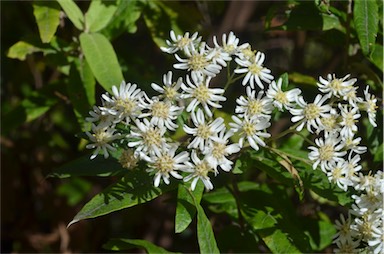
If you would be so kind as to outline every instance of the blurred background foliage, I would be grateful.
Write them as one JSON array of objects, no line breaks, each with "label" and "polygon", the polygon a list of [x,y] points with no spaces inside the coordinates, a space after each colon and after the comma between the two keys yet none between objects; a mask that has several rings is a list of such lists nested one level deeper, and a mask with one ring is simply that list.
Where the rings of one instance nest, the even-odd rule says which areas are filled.
[{"label": "blurred background foliage", "polygon": [[[85,150],[85,140],[79,138],[84,128],[83,120],[94,103],[99,104],[100,94],[113,85],[94,77],[84,62],[80,46],[81,23],[72,23],[62,10],[63,5],[53,1],[1,1],[2,42],[1,53],[1,162],[1,252],[104,252],[103,245],[112,237],[144,239],[168,249],[183,252],[197,252],[196,235],[190,228],[180,234],[174,234],[175,193],[164,195],[151,202],[89,221],[82,221],[67,229],[66,225],[89,199],[118,178],[73,177],[65,179],[47,178],[59,166],[90,152]],[[287,71],[290,83],[315,96],[317,77],[336,72],[339,78],[349,73],[353,77],[357,77],[362,88],[368,83],[379,100],[380,111],[378,116],[379,130],[372,142],[372,153],[376,159],[370,161],[369,167],[376,168],[381,166],[382,108],[382,35],[383,17],[378,15],[377,38],[369,38],[362,42],[358,26],[354,24],[353,1],[332,1],[326,0],[304,1],[141,1],[118,0],[99,2],[104,6],[101,13],[87,18],[96,20],[94,26],[83,29],[101,33],[112,44],[125,81],[139,84],[142,89],[148,91],[152,82],[161,83],[162,75],[172,68],[173,58],[162,53],[159,48],[169,36],[171,28],[178,33],[197,31],[211,43],[211,36],[234,31],[242,43],[249,42],[253,48],[264,52],[267,56],[266,63],[276,78]],[[229,217],[221,213],[214,216],[215,231],[221,251],[260,252],[269,251],[258,245],[252,234],[241,236],[255,245],[242,246],[236,239],[238,228],[231,225]],[[319,211],[326,212],[333,222],[341,209],[318,200],[315,195],[307,195],[303,201],[295,204],[298,213],[309,215]],[[58,16],[57,30],[42,35],[36,21],[45,8],[50,8],[53,20]],[[91,1],[75,1],[84,14],[91,5]],[[383,3],[379,0],[375,4],[378,13],[382,13]],[[317,249],[326,252],[332,251],[321,243],[316,243],[322,245]],[[238,91],[232,90],[233,99],[238,96]],[[266,177],[256,172],[254,178]],[[116,71],[108,68],[107,73]]]}]

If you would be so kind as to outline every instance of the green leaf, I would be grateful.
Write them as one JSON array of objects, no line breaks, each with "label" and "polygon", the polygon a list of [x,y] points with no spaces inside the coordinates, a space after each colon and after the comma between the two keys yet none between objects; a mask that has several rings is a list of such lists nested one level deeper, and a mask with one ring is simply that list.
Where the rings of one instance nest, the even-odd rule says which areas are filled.
[{"label": "green leaf", "polygon": [[154,187],[149,175],[143,170],[128,171],[128,173],[116,183],[112,185],[91,199],[72,220],[68,225],[69,226],[81,220],[93,218],[108,214],[112,212],[130,207],[147,202],[172,189],[176,188],[175,184],[165,185],[160,185],[160,187]]},{"label": "green leaf", "polygon": [[80,61],[79,59],[75,59],[71,66],[69,76],[69,81],[67,87],[67,92],[72,104],[80,126],[84,128],[85,124],[85,118],[89,116],[89,111],[91,107],[95,104],[95,86],[96,82],[92,72],[86,60]]},{"label": "green leaf", "polygon": [[39,117],[48,111],[51,107],[57,103],[57,98],[52,96],[52,94],[48,93],[49,85],[38,91],[34,91],[17,106],[13,109],[2,116],[2,133],[6,133],[11,130],[26,122],[29,122]]},{"label": "green leaf", "polygon": [[142,10],[142,6],[139,1],[134,1],[119,0],[117,3],[117,9],[115,13],[115,17],[111,20],[107,26],[102,32],[109,38],[114,38],[124,32],[135,33],[137,29],[136,22],[140,17]]},{"label": "green leaf", "polygon": [[67,16],[75,26],[77,29],[82,30],[84,29],[84,16],[81,10],[80,9],[73,0],[57,0]]},{"label": "green leaf", "polygon": [[27,55],[37,52],[41,52],[44,50],[31,44],[23,41],[19,41],[10,47],[7,54],[7,57],[15,59],[20,59],[18,60],[24,61],[25,60]]},{"label": "green leaf", "polygon": [[97,80],[104,88],[106,90],[110,92],[112,86],[119,86],[124,79],[122,73],[116,54],[111,44],[105,36],[101,34],[96,33],[92,34],[82,33],[80,36],[80,44],[86,59],[93,73]]},{"label": "green leaf", "polygon": [[[195,209],[194,198],[198,204],[200,203],[204,189],[203,183],[199,180],[194,191],[189,190],[189,188],[182,184],[179,184],[178,191],[177,203],[175,221],[175,232],[180,233],[184,231],[189,225],[194,217],[196,213],[196,207]],[[190,196],[193,195],[194,199]]]},{"label": "green leaf", "polygon": [[154,41],[159,47],[166,46],[165,42],[165,38],[169,37],[169,31],[170,29],[174,30],[176,34],[180,34],[183,32],[178,25],[177,19],[178,17],[178,13],[168,6],[166,2],[154,1],[147,1],[146,4],[147,4],[144,13],[144,20],[151,34]]},{"label": "green leaf", "polygon": [[294,72],[289,74],[289,78],[292,82],[300,84],[303,84],[315,86],[317,83],[316,79],[311,76],[306,75],[299,73]]},{"label": "green leaf", "polygon": [[114,5],[108,5],[108,6],[100,0],[96,0],[92,1],[86,14],[85,15],[85,31],[88,32],[97,32],[105,28],[112,19],[117,9],[118,8]]},{"label": "green leaf", "polygon": [[371,0],[355,0],[354,3],[353,14],[353,18],[357,35],[359,39],[362,50],[365,55],[368,55],[372,50],[375,43],[378,30],[378,24],[379,20],[378,15],[378,6],[376,2]]},{"label": "green leaf", "polygon": [[204,211],[200,204],[195,203],[197,208],[197,233],[198,241],[200,249],[200,253],[220,253],[215,238],[211,224]]},{"label": "green leaf", "polygon": [[375,44],[375,45],[369,57],[369,59],[379,70],[383,72],[383,46],[379,44]]},{"label": "green leaf", "polygon": [[45,1],[41,2],[37,1],[33,3],[34,14],[38,27],[41,39],[43,43],[49,43],[54,35],[60,22],[60,6],[56,2],[52,1]]},{"label": "green leaf", "polygon": [[122,168],[121,164],[114,158],[110,157],[106,159],[102,156],[98,156],[91,160],[89,156],[84,156],[66,164],[58,168],[48,175],[48,177],[53,177],[64,178],[78,176],[96,176],[103,177],[121,175],[127,173],[127,169]]},{"label": "green leaf", "polygon": [[127,250],[134,248],[144,248],[145,250],[148,254],[155,253],[165,253],[163,254],[169,253],[173,253],[175,252],[170,252],[160,247],[155,245],[152,243],[145,240],[135,239],[110,239],[107,243],[103,245],[103,248],[116,251]]},{"label": "green leaf", "polygon": [[76,178],[71,178],[69,182],[64,183],[57,188],[57,194],[59,195],[67,198],[67,202],[69,206],[74,206],[76,205],[88,194],[92,187],[92,185],[90,182],[80,178],[74,177]]}]

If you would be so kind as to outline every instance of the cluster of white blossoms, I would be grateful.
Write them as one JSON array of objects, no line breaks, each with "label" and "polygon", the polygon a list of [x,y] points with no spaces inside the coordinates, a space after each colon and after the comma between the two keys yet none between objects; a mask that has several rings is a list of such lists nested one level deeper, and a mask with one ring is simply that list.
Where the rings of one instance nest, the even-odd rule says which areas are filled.
[{"label": "cluster of white blossoms", "polygon": [[306,102],[302,96],[296,97],[296,106],[288,109],[292,115],[291,121],[297,124],[296,130],[300,131],[305,125],[309,132],[315,135],[315,144],[309,147],[309,158],[313,163],[313,169],[319,168],[327,175],[329,180],[345,191],[352,187],[356,194],[351,197],[355,200],[347,220],[341,215],[341,220],[336,223],[338,231],[333,242],[337,245],[336,252],[345,253],[353,253],[364,250],[375,254],[384,252],[384,219],[383,201],[384,187],[383,170],[377,170],[375,174],[371,171],[367,174],[360,163],[362,154],[366,152],[367,148],[360,145],[362,139],[359,135],[358,128],[358,123],[362,113],[366,112],[371,125],[376,127],[376,98],[368,92],[369,86],[363,91],[364,97],[359,97],[357,93],[356,79],[350,79],[349,74],[342,78],[338,78],[334,75],[328,75],[326,79],[319,77],[318,89],[321,93],[317,95],[312,103]]},{"label": "cluster of white blossoms", "polygon": [[[207,190],[214,189],[210,177],[218,175],[222,171],[228,172],[234,167],[230,156],[237,153],[244,147],[249,146],[256,150],[265,145],[264,139],[271,136],[266,130],[270,125],[271,114],[275,104],[285,108],[291,104],[293,95],[282,96],[269,69],[263,66],[265,55],[261,52],[253,51],[248,43],[239,45],[239,40],[232,32],[223,35],[220,43],[217,37],[213,37],[214,47],[208,46],[197,33],[177,35],[172,30],[170,34],[171,40],[166,41],[168,47],[161,47],[162,51],[174,55],[177,62],[173,67],[187,74],[174,79],[174,72],[170,71],[163,76],[163,85],[152,83],[151,86],[157,95],[150,97],[135,84],[122,82],[119,87],[112,87],[113,94],[102,94],[102,106],[95,106],[86,120],[92,123],[91,131],[86,132],[90,142],[86,147],[94,150],[91,159],[102,153],[105,158],[118,149],[124,150],[119,160],[124,167],[134,168],[139,160],[147,162],[147,171],[152,174],[156,188],[162,182],[169,185],[171,177],[191,182],[191,189],[194,190],[198,180],[202,181]],[[237,104],[231,123],[226,123],[222,117],[215,117],[214,110],[222,107],[222,103],[227,99],[224,95],[225,89],[213,86],[212,81],[233,59],[237,66],[234,71],[241,79],[247,93],[236,100]],[[256,91],[256,87],[262,88],[266,85],[273,85],[268,91]],[[237,142],[233,141],[233,134],[237,133]],[[184,135],[177,135],[181,131]]]},{"label": "cluster of white blossoms", "polygon": [[[282,84],[282,79],[275,80],[269,69],[264,66],[265,54],[252,49],[249,43],[239,44],[239,40],[232,32],[222,35],[221,43],[217,37],[213,37],[213,46],[209,46],[197,33],[177,35],[171,30],[167,46],[160,48],[164,53],[173,54],[177,62],[172,67],[186,74],[174,79],[174,72],[170,71],[164,75],[162,85],[152,83],[151,86],[157,95],[150,97],[135,84],[122,82],[120,87],[112,87],[112,95],[107,93],[102,95],[102,106],[95,106],[86,120],[92,123],[91,131],[86,133],[91,143],[86,147],[94,150],[91,160],[101,153],[107,158],[110,153],[118,149],[123,150],[120,160],[123,167],[134,168],[139,160],[147,163],[147,170],[153,177],[154,186],[158,186],[163,182],[169,185],[171,177],[191,183],[191,189],[194,190],[198,181],[202,181],[207,190],[214,189],[210,177],[218,175],[221,171],[230,172],[233,167],[232,157],[246,147],[256,150],[266,146],[265,140],[271,136],[267,130],[271,125],[271,113],[278,111],[288,111],[292,116],[291,120],[298,132],[306,129],[315,136],[314,145],[309,147],[309,158],[313,163],[313,169],[319,168],[327,175],[329,180],[345,191],[349,188],[354,188],[358,194],[354,195],[355,203],[351,211],[353,217],[342,218],[336,225],[339,230],[335,240],[339,252],[352,252],[364,242],[375,254],[384,252],[383,241],[383,172],[363,174],[360,155],[368,151],[366,147],[360,145],[361,139],[358,135],[358,123],[362,113],[366,111],[370,123],[376,128],[376,98],[368,92],[369,86],[364,91],[364,97],[359,98],[355,79],[350,79],[349,75],[339,78],[329,74],[326,79],[319,77],[318,87],[320,92],[312,102],[307,102],[298,88],[287,90]],[[245,92],[237,99],[231,122],[226,122],[214,112],[228,99],[224,96],[226,87],[214,87],[212,81],[224,68],[228,68],[227,84],[232,84],[240,78]],[[230,62],[235,62],[231,69]]]}]

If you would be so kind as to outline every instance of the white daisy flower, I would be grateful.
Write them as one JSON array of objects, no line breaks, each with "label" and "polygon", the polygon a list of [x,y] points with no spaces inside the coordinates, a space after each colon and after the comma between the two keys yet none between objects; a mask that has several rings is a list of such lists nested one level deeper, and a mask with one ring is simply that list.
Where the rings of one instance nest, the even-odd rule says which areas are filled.
[{"label": "white daisy flower", "polygon": [[148,162],[148,167],[147,172],[156,172],[154,176],[154,186],[158,187],[162,178],[167,185],[171,182],[169,180],[170,176],[172,176],[177,179],[181,179],[184,178],[176,171],[184,171],[190,168],[189,158],[189,154],[186,150],[176,155],[175,154],[178,147],[177,145],[172,145],[168,148],[164,146],[160,149],[156,149],[150,156],[143,155],[143,159]]},{"label": "white daisy flower", "polygon": [[376,113],[377,105],[376,107],[377,100],[374,95],[371,95],[368,90],[369,90],[369,86],[368,85],[364,91],[365,99],[363,102],[365,106],[365,110],[367,111],[369,120],[372,126],[377,127],[376,120]]},{"label": "white daisy flower", "polygon": [[340,220],[336,220],[335,223],[335,228],[336,228],[338,232],[334,235],[334,243],[337,242],[346,243],[352,241],[351,218],[349,213],[348,216],[345,220],[345,218],[343,214],[340,214]]},{"label": "white daisy flower", "polygon": [[265,54],[259,51],[260,52],[257,52],[254,61],[244,60],[242,60],[238,58],[235,59],[236,63],[245,68],[239,68],[234,70],[235,73],[241,74],[246,73],[245,77],[243,79],[242,83],[244,86],[249,83],[252,89],[255,89],[255,83],[262,89],[264,89],[264,86],[262,82],[263,81],[269,84],[274,78],[270,73],[272,72],[267,68],[263,66],[263,63],[265,59]]},{"label": "white daisy flower", "polygon": [[134,150],[130,149],[125,149],[121,154],[118,160],[122,167],[128,169],[135,169],[137,166],[140,159],[136,154],[135,156]]},{"label": "white daisy flower", "polygon": [[327,134],[325,135],[332,135],[340,132],[339,118],[340,116],[334,108],[331,108],[331,109],[328,116],[320,118],[321,124],[320,129],[319,129],[315,132],[318,134],[322,131],[323,131]]},{"label": "white daisy flower", "polygon": [[273,80],[270,84],[268,89],[266,93],[266,96],[271,99],[273,104],[279,111],[283,111],[283,108],[288,109],[294,107],[293,101],[294,103],[297,99],[297,97],[301,94],[301,90],[297,88],[289,90],[290,91],[282,91],[282,79],[280,78],[277,82],[277,83]]},{"label": "white daisy flower", "polygon": [[175,131],[178,125],[173,122],[180,114],[183,109],[184,108],[173,105],[170,101],[162,101],[158,99],[160,98],[154,97],[151,100],[147,95],[143,95],[146,101],[140,100],[143,107],[148,110],[148,112],[140,114],[138,118],[150,117],[150,122],[156,126],[163,128],[164,126],[171,131]]},{"label": "white daisy flower", "polygon": [[108,110],[104,109],[106,108],[95,106],[93,106],[93,110],[88,112],[90,116],[85,118],[86,121],[91,123],[95,123],[99,122],[100,125],[109,126],[114,124],[118,122],[115,117],[115,116],[108,113]]},{"label": "white daisy flower", "polygon": [[358,154],[362,154],[366,152],[367,151],[367,147],[363,146],[359,146],[360,143],[362,139],[361,137],[353,138],[355,137],[343,137],[343,139],[344,145],[346,150],[349,150],[353,152]]},{"label": "white daisy flower", "polygon": [[333,161],[331,162],[329,167],[329,171],[326,172],[329,182],[333,182],[333,183],[337,184],[338,187],[347,192],[348,186],[353,186],[353,182],[347,177],[348,171],[347,167],[346,166],[346,162],[343,160],[336,161],[338,162]]},{"label": "white daisy flower", "polygon": [[200,46],[198,51],[192,43],[190,48],[185,48],[185,54],[187,57],[187,59],[181,59],[176,53],[175,55],[176,59],[180,62],[173,65],[174,69],[178,69],[191,71],[191,76],[204,76],[215,77],[220,71],[222,67],[216,63],[212,62],[212,57],[214,56],[214,52],[210,52],[209,55],[206,49],[206,45],[203,41]]},{"label": "white daisy flower", "polygon": [[262,116],[266,117],[272,113],[273,107],[270,101],[267,97],[263,97],[264,93],[264,91],[259,91],[256,98],[256,91],[251,89],[248,85],[246,88],[247,97],[241,96],[236,100],[237,104],[238,104],[235,109],[235,113],[237,113],[240,117],[244,117],[244,115],[246,115],[250,118],[261,116]]},{"label": "white daisy flower", "polygon": [[365,191],[367,192],[374,188],[375,178],[374,174],[373,176],[370,170],[367,175],[365,175],[362,173],[360,171],[357,177],[357,181],[355,183],[354,188],[359,191]]},{"label": "white daisy flower", "polygon": [[213,115],[209,107],[220,108],[222,107],[218,102],[226,100],[226,97],[222,96],[224,89],[218,88],[209,88],[209,84],[212,78],[208,77],[204,79],[196,76],[192,76],[192,82],[187,74],[187,85],[183,84],[181,86],[185,94],[182,94],[182,98],[185,99],[191,98],[192,99],[188,106],[187,105],[186,111],[189,112],[194,111],[197,105],[201,104],[203,107],[206,114],[210,117],[214,116]]},{"label": "white daisy flower", "polygon": [[312,128],[313,126],[316,130],[320,130],[324,128],[321,122],[321,118],[329,117],[329,113],[331,109],[331,106],[327,104],[323,105],[325,101],[329,99],[329,95],[323,95],[318,94],[315,98],[314,103],[309,103],[305,102],[302,96],[298,96],[297,101],[297,105],[301,108],[297,109],[292,108],[288,109],[293,116],[291,119],[292,122],[300,122],[296,129],[297,131],[301,131],[305,124],[309,132],[313,133]]},{"label": "white daisy flower", "polygon": [[336,242],[337,248],[334,249],[334,252],[337,253],[349,254],[352,253],[359,253],[358,248],[360,244],[360,240],[358,238],[356,241],[352,239],[348,240],[350,241],[343,242],[339,241]]},{"label": "white daisy flower", "polygon": [[351,87],[349,91],[343,96],[343,100],[348,101],[349,104],[354,107],[358,107],[357,103],[362,103],[363,101],[363,99],[357,96],[357,87]]},{"label": "white daisy flower", "polygon": [[211,122],[206,123],[204,115],[201,109],[198,109],[196,114],[194,111],[191,114],[191,118],[193,123],[196,128],[191,128],[186,125],[185,124],[183,128],[185,132],[194,136],[195,137],[192,141],[187,148],[198,148],[202,151],[209,145],[211,144],[213,139],[221,130],[225,129],[224,119],[220,117]]},{"label": "white daisy flower", "polygon": [[346,151],[340,151],[344,148],[344,144],[341,142],[341,138],[334,135],[329,135],[325,137],[325,140],[322,138],[315,139],[315,144],[316,142],[317,147],[311,146],[307,148],[311,150],[308,156],[310,160],[315,161],[313,165],[313,169],[316,169],[319,164],[323,172],[327,172],[331,168],[332,164],[330,163],[335,163],[339,161],[343,161],[345,159],[341,158],[346,154]]},{"label": "white daisy flower", "polygon": [[348,160],[346,161],[347,175],[348,178],[355,183],[359,181],[358,174],[358,173],[362,168],[362,167],[359,162],[361,159],[360,155],[356,154],[356,155],[352,157],[353,153],[351,151],[348,156]]},{"label": "white daisy flower", "polygon": [[240,151],[240,147],[237,143],[233,144],[229,144],[229,138],[234,134],[230,131],[226,132],[223,128],[216,137],[212,137],[213,142],[204,149],[203,154],[207,157],[205,157],[217,174],[217,167],[219,166],[223,171],[229,172],[232,168],[233,162],[225,157]]},{"label": "white daisy flower", "polygon": [[222,46],[220,46],[217,40],[217,38],[215,35],[213,38],[214,45],[218,48],[222,48],[224,52],[229,53],[227,54],[232,55],[236,53],[238,49],[239,39],[235,36],[233,32],[231,31],[228,35],[224,33],[222,36]]},{"label": "white daisy flower", "polygon": [[151,86],[154,90],[162,94],[159,97],[165,98],[163,99],[171,101],[179,100],[181,95],[180,96],[179,90],[183,82],[181,77],[177,79],[176,83],[172,81],[172,75],[173,75],[172,71],[168,71],[168,73],[163,75],[163,82],[164,86],[160,86],[155,83],[152,83]]},{"label": "white daisy flower", "polygon": [[161,50],[166,53],[171,54],[175,53],[180,50],[186,51],[186,50],[191,44],[196,45],[200,44],[201,38],[202,37],[198,37],[198,33],[196,32],[190,36],[189,32],[185,32],[184,36],[180,35],[175,36],[177,35],[175,33],[172,29],[170,32],[170,36],[172,41],[166,40],[166,45],[167,43],[168,47],[160,47]]},{"label": "white daisy flower", "polygon": [[255,59],[257,51],[256,50],[252,50],[251,46],[249,43],[245,43],[239,46],[236,54],[239,58],[239,59],[243,60],[247,60],[251,62],[253,62]]},{"label": "white daisy flower", "polygon": [[249,119],[247,115],[242,119],[241,119],[236,116],[232,116],[232,120],[235,122],[229,123],[231,127],[231,131],[234,133],[238,132],[240,136],[239,143],[239,147],[243,147],[246,140],[249,144],[255,151],[259,150],[259,145],[264,146],[266,145],[262,138],[268,138],[272,135],[264,131],[270,126],[270,116],[266,117],[261,117],[253,118]]},{"label": "white daisy flower", "polygon": [[103,94],[102,97],[104,100],[104,105],[105,105],[104,109],[110,114],[114,115],[120,120],[125,122],[125,124],[129,124],[131,120],[135,120],[140,113],[141,107],[140,109],[139,99],[143,96],[143,92],[138,88],[136,84],[126,83],[123,81],[120,85],[119,90],[116,86],[112,86],[113,96],[111,99],[107,94]]},{"label": "white daisy flower", "polygon": [[353,137],[354,135],[358,130],[358,128],[356,124],[361,115],[359,113],[359,109],[355,107],[352,107],[352,108],[348,105],[343,105],[339,104],[338,106],[342,117],[342,121],[338,124],[340,124],[342,128],[340,131],[341,136],[346,137]]},{"label": "white daisy flower", "polygon": [[98,155],[100,151],[102,151],[105,159],[109,157],[109,151],[116,151],[116,148],[111,145],[112,142],[117,139],[121,138],[121,135],[119,133],[115,133],[116,129],[113,128],[105,125],[96,125],[92,123],[91,129],[92,133],[87,131],[86,134],[88,137],[90,142],[92,142],[91,144],[87,144],[86,147],[88,149],[96,149],[93,153],[90,158],[93,159]]},{"label": "white daisy flower", "polygon": [[159,149],[163,148],[166,144],[166,140],[163,134],[166,132],[166,128],[164,127],[155,126],[154,124],[149,122],[148,119],[144,118],[142,123],[139,119],[135,120],[136,126],[132,126],[131,133],[127,136],[135,141],[128,142],[128,147],[135,147],[136,149],[135,151],[136,155],[150,154],[154,152],[159,153]]},{"label": "white daisy flower", "polygon": [[208,175],[209,173],[214,171],[212,167],[208,161],[204,158],[203,160],[200,160],[197,155],[196,150],[192,150],[191,157],[193,163],[191,167],[185,171],[190,173],[188,176],[184,177],[184,181],[187,182],[192,179],[191,186],[192,191],[194,190],[199,179],[200,180],[201,180],[207,190],[211,190],[213,189],[213,185]]},{"label": "white daisy flower", "polygon": [[219,65],[223,67],[225,67],[227,66],[227,62],[231,61],[232,59],[229,53],[225,52],[222,47],[216,47],[212,48],[208,47],[207,52],[210,55],[212,55],[212,59],[211,57],[212,62]]},{"label": "white daisy flower", "polygon": [[335,74],[331,75],[332,74],[328,74],[327,79],[323,79],[320,75],[319,80],[320,82],[317,83],[319,89],[322,93],[331,95],[335,96],[339,98],[345,96],[353,86],[357,79],[355,78],[347,80],[350,76],[350,74],[347,75],[340,79],[335,77]]},{"label": "white daisy flower", "polygon": [[371,248],[372,253],[375,254],[384,253],[384,227],[382,226],[380,227],[374,227],[372,228],[371,237],[367,242],[368,244]]}]

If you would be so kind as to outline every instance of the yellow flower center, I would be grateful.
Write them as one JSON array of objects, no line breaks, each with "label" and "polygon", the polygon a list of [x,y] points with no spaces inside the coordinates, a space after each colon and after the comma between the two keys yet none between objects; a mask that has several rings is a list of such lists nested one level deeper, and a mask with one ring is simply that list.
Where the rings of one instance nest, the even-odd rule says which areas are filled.
[{"label": "yellow flower center", "polygon": [[202,138],[204,139],[208,139],[211,134],[211,132],[209,126],[205,125],[206,124],[202,124],[197,127],[197,134],[196,134],[197,136]]},{"label": "yellow flower center", "polygon": [[341,80],[337,79],[335,79],[333,80],[329,83],[329,86],[332,90],[337,91],[341,91],[342,89],[341,83],[342,84]]},{"label": "yellow flower center", "polygon": [[228,154],[225,152],[226,146],[226,145],[222,143],[214,142],[212,152],[213,157],[217,159],[219,159]]},{"label": "yellow flower center", "polygon": [[243,126],[242,129],[243,127],[243,132],[248,136],[253,136],[256,130],[255,127],[255,125],[247,121],[246,121]]},{"label": "yellow flower center", "polygon": [[155,145],[153,146],[159,147],[161,146],[161,142],[162,136],[160,132],[157,128],[153,128],[155,129],[149,129],[147,132],[143,133],[143,142],[144,142],[146,146],[150,146]]},{"label": "yellow flower center", "polygon": [[189,68],[195,71],[198,71],[203,69],[208,65],[208,61],[204,56],[199,54],[194,54],[196,55],[192,55],[188,61],[189,66],[191,67]]},{"label": "yellow flower center", "polygon": [[262,69],[263,68],[255,63],[251,64],[248,68],[249,72],[255,75],[259,75]]},{"label": "yellow flower center", "polygon": [[205,160],[201,162],[196,165],[195,166],[195,170],[196,174],[200,176],[207,177],[207,176],[209,172],[210,170],[211,172],[211,168],[208,163],[209,162],[206,162]]},{"label": "yellow flower center", "polygon": [[[177,96],[177,92],[175,88],[172,86],[170,87],[164,87],[164,93],[166,98],[170,100],[176,99],[174,98]],[[174,83],[173,85],[175,85]]]},{"label": "yellow flower center", "polygon": [[320,109],[317,105],[313,104],[308,104],[304,109],[304,113],[305,117],[309,120],[312,120],[318,117],[319,117],[320,113]]},{"label": "yellow flower center", "polygon": [[139,160],[139,158],[137,158],[134,156],[134,152],[131,150],[124,150],[121,155],[119,159],[119,162],[122,166],[123,167],[127,169],[132,169],[136,167]]},{"label": "yellow flower center", "polygon": [[196,98],[200,103],[208,101],[210,97],[210,93],[209,89],[205,85],[201,84],[193,91],[193,97]]},{"label": "yellow flower center", "polygon": [[333,146],[328,144],[329,145],[325,145],[319,148],[319,156],[320,160],[325,161],[331,161],[332,158],[334,154],[334,150]]},{"label": "yellow flower center", "polygon": [[275,98],[275,100],[283,104],[284,104],[288,103],[288,99],[287,98],[286,93],[280,90],[281,91],[277,91]]},{"label": "yellow flower center", "polygon": [[182,37],[177,43],[177,47],[181,49],[188,45],[191,41],[192,40],[186,37]]},{"label": "yellow flower center", "polygon": [[259,114],[262,112],[263,106],[261,101],[259,100],[250,100],[248,104],[248,111],[250,115],[254,115]]},{"label": "yellow flower center", "polygon": [[157,159],[155,163],[155,166],[160,172],[164,173],[172,171],[174,166],[174,161],[172,157],[168,155],[163,155]]},{"label": "yellow flower center", "polygon": [[106,133],[103,129],[99,129],[92,135],[95,137],[97,145],[98,144],[103,145],[107,143],[108,143],[108,141],[111,136],[107,131]]},{"label": "yellow flower center", "polygon": [[116,102],[116,106],[120,109],[122,109],[125,115],[131,115],[134,110],[136,107],[136,103],[133,101],[129,99],[123,100],[120,97]]},{"label": "yellow flower center", "polygon": [[167,119],[169,115],[170,106],[167,104],[163,102],[160,101],[158,102],[153,103],[152,108],[152,113],[153,117],[157,117],[163,119]]}]

